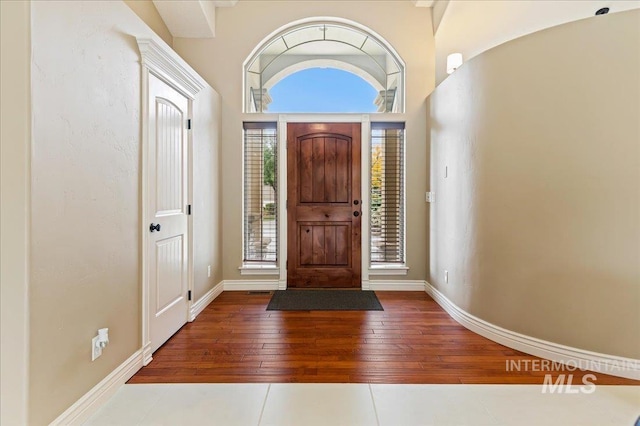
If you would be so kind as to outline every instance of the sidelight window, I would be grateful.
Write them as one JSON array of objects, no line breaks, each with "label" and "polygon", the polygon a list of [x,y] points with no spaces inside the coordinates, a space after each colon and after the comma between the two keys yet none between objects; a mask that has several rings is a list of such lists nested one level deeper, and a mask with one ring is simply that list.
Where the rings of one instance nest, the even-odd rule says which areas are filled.
[{"label": "sidelight window", "polygon": [[244,166],[243,177],[244,181],[243,208],[243,263],[276,263],[278,256],[278,217],[277,176],[278,167],[277,160],[278,153],[277,144],[277,127],[275,122],[261,123],[244,123]]},{"label": "sidelight window", "polygon": [[370,199],[370,258],[372,266],[381,266],[386,264],[397,265],[405,264],[405,165],[404,152],[405,136],[404,123],[372,123],[371,130],[370,159]]}]

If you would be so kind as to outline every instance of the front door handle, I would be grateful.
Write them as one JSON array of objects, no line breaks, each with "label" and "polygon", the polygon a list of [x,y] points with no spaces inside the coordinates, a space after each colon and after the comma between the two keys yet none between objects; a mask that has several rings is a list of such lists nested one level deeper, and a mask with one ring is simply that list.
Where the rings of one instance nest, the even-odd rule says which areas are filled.
[{"label": "front door handle", "polygon": [[356,218],[357,217],[360,215],[359,211],[354,211],[353,214]]},{"label": "front door handle", "polygon": [[150,232],[158,231],[159,232],[161,228],[161,226],[162,225],[158,224],[151,223],[150,228]]}]

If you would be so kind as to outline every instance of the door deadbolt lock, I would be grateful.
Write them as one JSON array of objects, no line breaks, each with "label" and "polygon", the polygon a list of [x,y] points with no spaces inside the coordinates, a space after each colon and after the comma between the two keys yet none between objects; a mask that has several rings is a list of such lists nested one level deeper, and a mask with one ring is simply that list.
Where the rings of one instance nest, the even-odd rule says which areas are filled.
[{"label": "door deadbolt lock", "polygon": [[353,203],[354,205],[358,205],[359,204],[359,200],[354,200]]},{"label": "door deadbolt lock", "polygon": [[361,214],[357,211],[356,211],[352,213],[354,214],[353,215],[356,217],[357,217]]}]

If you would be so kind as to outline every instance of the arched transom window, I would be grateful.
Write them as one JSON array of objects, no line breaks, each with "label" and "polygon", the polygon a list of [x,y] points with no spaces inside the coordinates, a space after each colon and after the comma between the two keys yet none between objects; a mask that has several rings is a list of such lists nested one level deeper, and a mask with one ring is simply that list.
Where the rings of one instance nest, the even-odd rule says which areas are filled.
[{"label": "arched transom window", "polygon": [[378,112],[404,112],[404,63],[391,46],[379,36],[370,30],[360,25],[349,21],[334,19],[318,19],[295,23],[275,32],[259,45],[245,63],[244,111],[250,113],[268,112],[271,101],[270,89],[280,81],[296,72],[312,68],[333,68],[349,72],[359,76],[376,89],[377,95],[373,101]]}]

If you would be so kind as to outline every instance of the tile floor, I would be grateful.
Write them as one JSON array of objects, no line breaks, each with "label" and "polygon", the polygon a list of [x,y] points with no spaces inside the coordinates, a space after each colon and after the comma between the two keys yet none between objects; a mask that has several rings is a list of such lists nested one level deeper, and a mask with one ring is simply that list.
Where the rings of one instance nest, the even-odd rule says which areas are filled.
[{"label": "tile floor", "polygon": [[322,384],[137,384],[124,386],[84,425],[185,425],[194,426],[205,425],[238,426],[253,425],[303,426],[322,425],[390,425],[394,426],[427,425],[445,426],[450,425],[533,425],[537,426],[558,425],[566,426],[597,425],[633,426],[640,413],[640,386],[598,386],[592,394],[544,394],[540,385],[410,385]]}]

